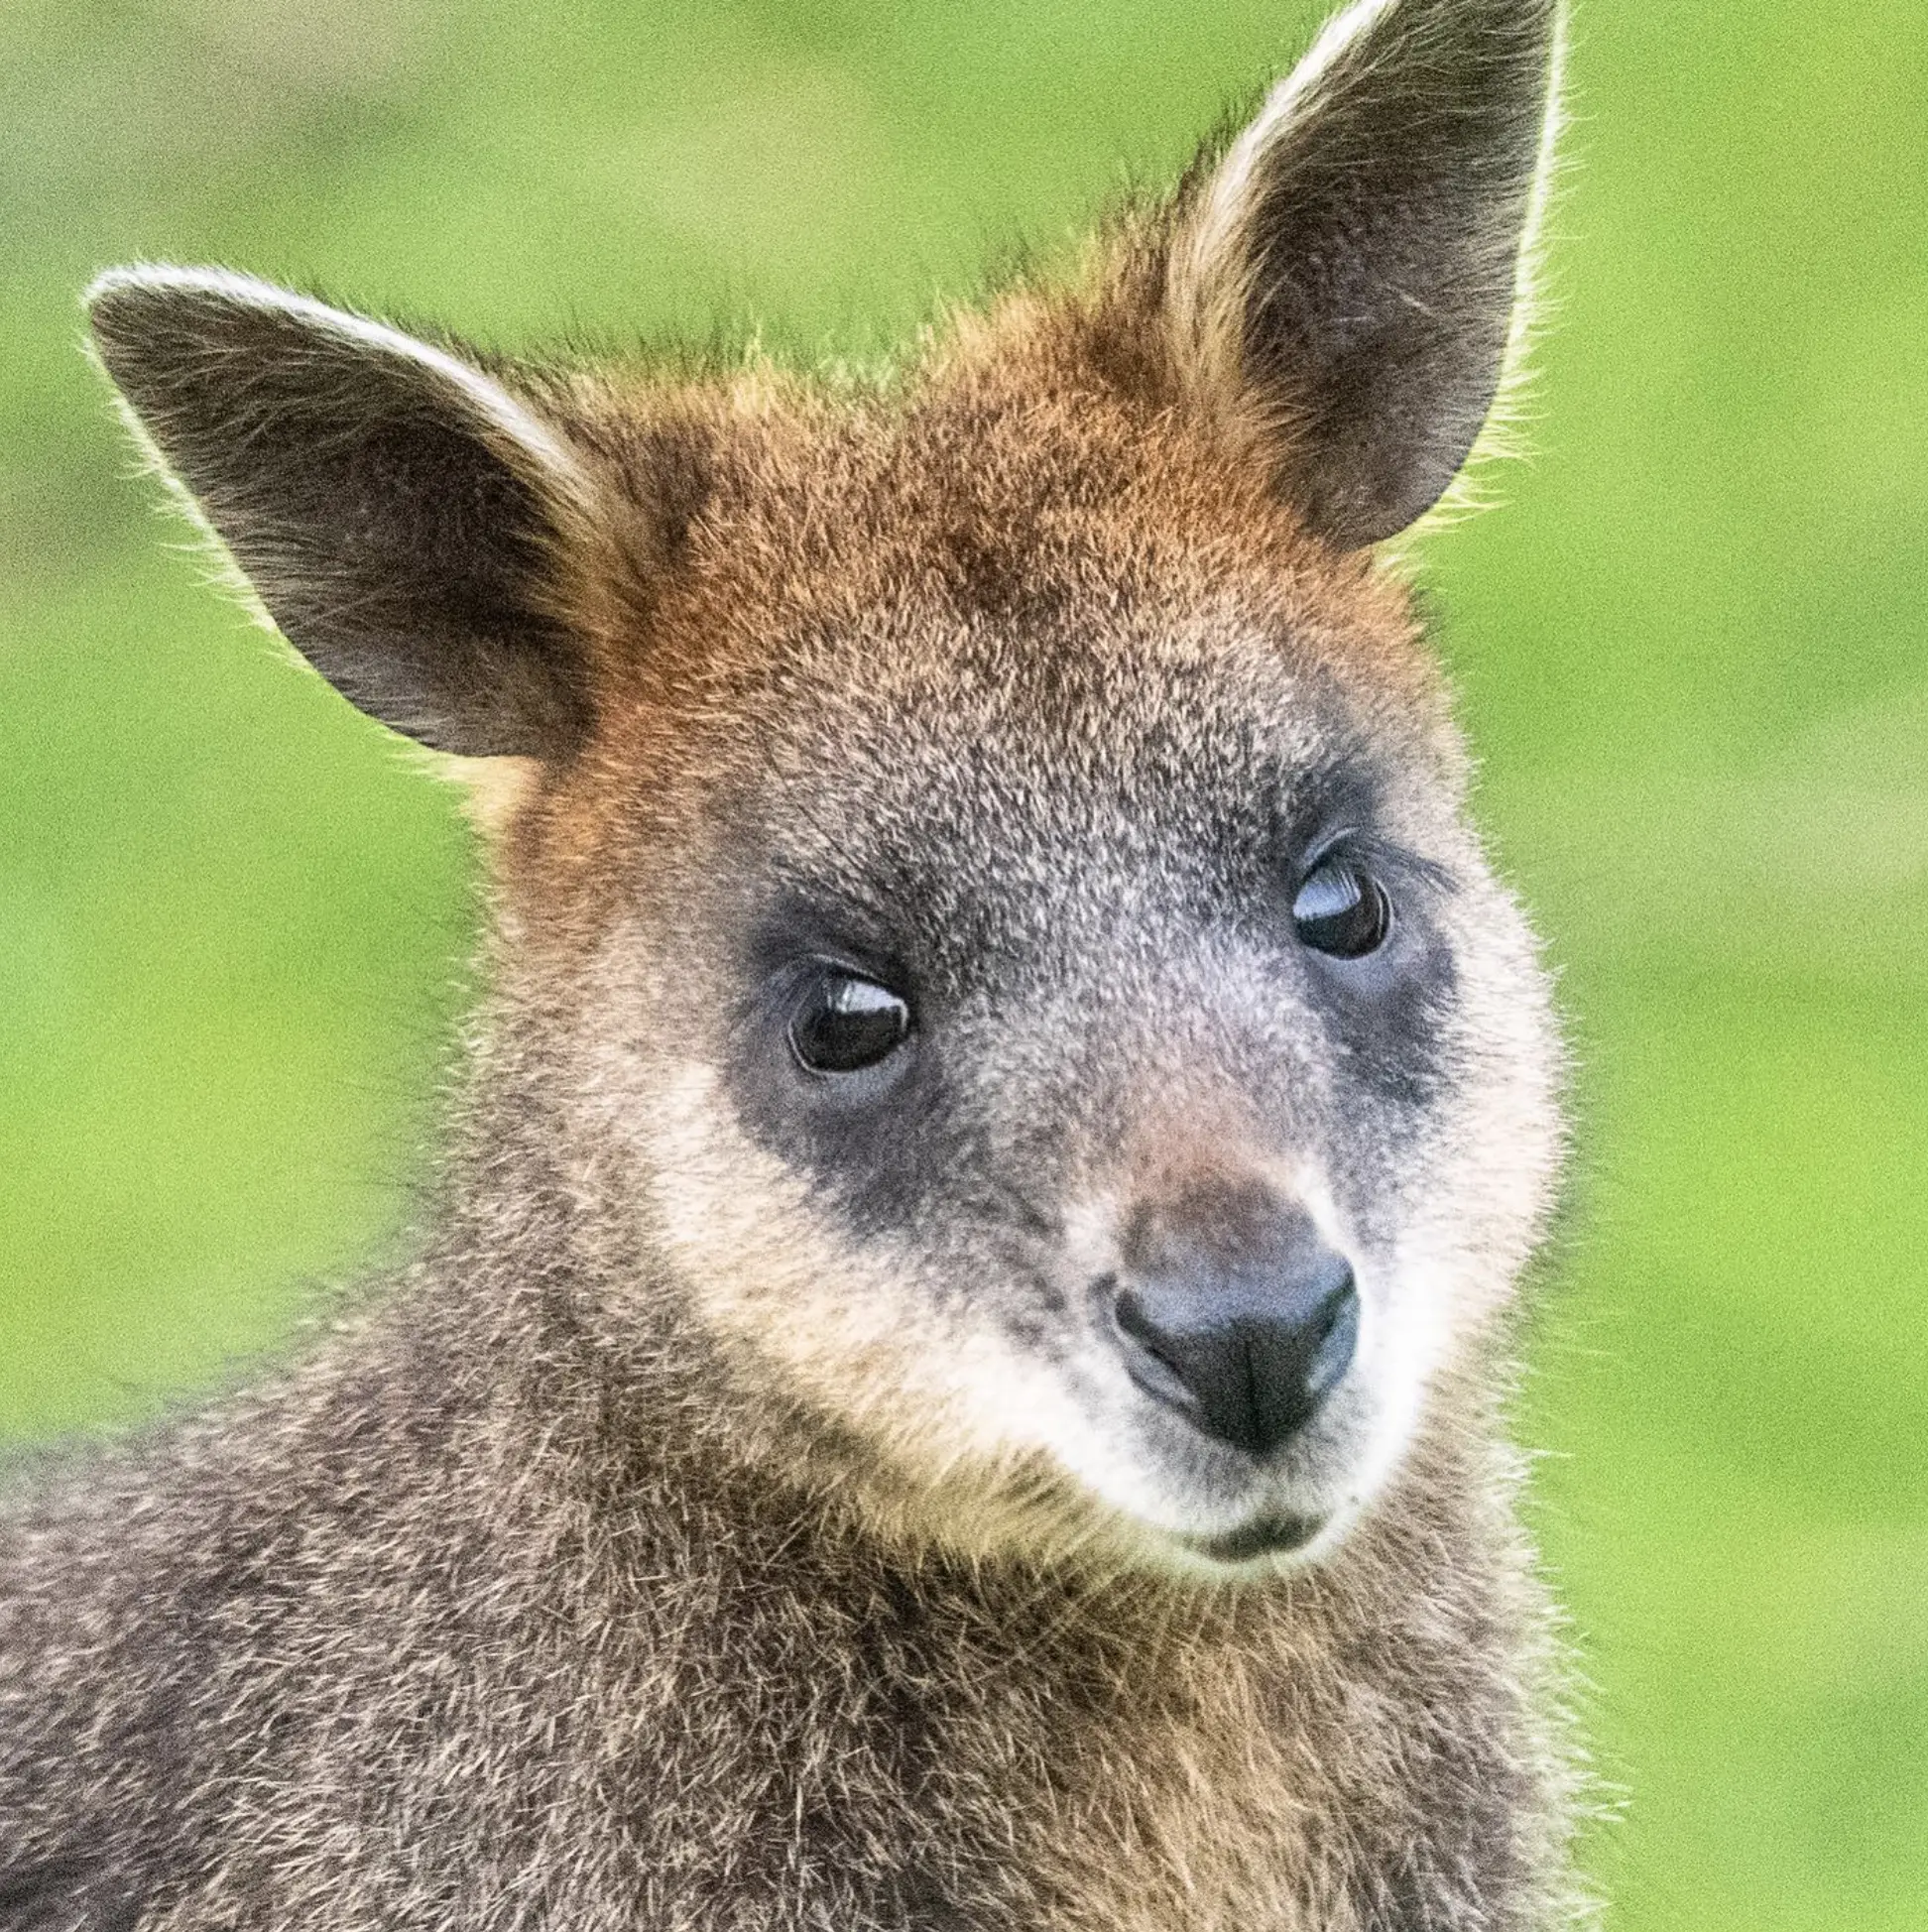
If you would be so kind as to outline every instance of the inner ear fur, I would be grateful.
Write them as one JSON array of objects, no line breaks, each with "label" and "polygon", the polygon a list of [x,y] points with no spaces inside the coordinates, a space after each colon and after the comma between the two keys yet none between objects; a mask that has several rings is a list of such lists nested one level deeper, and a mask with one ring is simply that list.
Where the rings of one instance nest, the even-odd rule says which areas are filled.
[{"label": "inner ear fur", "polygon": [[427,746],[467,756],[568,757],[591,722],[586,664],[557,607],[555,576],[568,530],[587,515],[590,485],[566,439],[530,405],[464,359],[379,323],[227,272],[147,268],[107,273],[86,297],[96,349],[143,435],[234,558],[281,631],[353,704]]},{"label": "inner ear fur", "polygon": [[1271,91],[1259,114],[1218,158],[1197,166],[1175,211],[1163,294],[1182,385],[1209,408],[1250,427],[1276,489],[1319,535],[1348,549],[1395,536],[1431,508],[1456,479],[1492,410],[1505,370],[1554,113],[1560,35],[1560,0],[1362,0],[1332,21],[1303,62]]}]

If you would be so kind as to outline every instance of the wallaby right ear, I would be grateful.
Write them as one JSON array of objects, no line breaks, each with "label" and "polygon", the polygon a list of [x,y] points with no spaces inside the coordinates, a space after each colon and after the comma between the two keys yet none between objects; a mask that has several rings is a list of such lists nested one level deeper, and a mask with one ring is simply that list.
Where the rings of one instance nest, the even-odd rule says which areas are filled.
[{"label": "wallaby right ear", "polygon": [[1344,549],[1366,546],[1400,533],[1439,501],[1473,448],[1500,389],[1520,296],[1522,251],[1529,238],[1555,121],[1561,0],[1353,0],[1211,169],[1194,175],[1171,251],[1167,295],[1184,380],[1218,414],[1247,424],[1276,492],[1297,506],[1308,527]]},{"label": "wallaby right ear", "polygon": [[554,573],[565,531],[588,515],[593,490],[563,435],[496,381],[453,354],[378,323],[223,271],[136,268],[106,273],[86,296],[97,350],[141,432],[219,537],[286,637],[356,706],[426,745],[456,754],[566,757],[582,739],[591,717],[587,674],[575,641],[555,611]]}]

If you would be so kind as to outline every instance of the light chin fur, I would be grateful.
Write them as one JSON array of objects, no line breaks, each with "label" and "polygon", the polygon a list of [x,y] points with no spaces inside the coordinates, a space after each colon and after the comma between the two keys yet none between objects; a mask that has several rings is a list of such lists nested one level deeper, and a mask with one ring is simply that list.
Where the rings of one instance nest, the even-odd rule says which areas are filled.
[{"label": "light chin fur", "polygon": [[975,1561],[1012,1557],[1109,1574],[1139,1571],[1208,1583],[1257,1583],[1321,1563],[1337,1551],[1395,1472],[1416,1425],[1417,1405],[1380,1410],[1374,1424],[1327,1446],[1317,1473],[1253,1470],[1245,1483],[1208,1494],[1197,1481],[1183,1482],[1140,1442],[1124,1448],[1066,1403],[1050,1407],[1051,1428],[1007,1441],[1000,1453],[955,1456],[938,1472],[928,1460],[905,1460],[902,1438],[865,1473],[863,1507],[911,1541],[931,1541]]},{"label": "light chin fur", "polygon": [[[1449,1287],[1438,1269],[1412,1268],[1375,1294],[1368,1274],[1358,1359],[1326,1409],[1277,1466],[1263,1469],[1202,1440],[1188,1442],[1188,1425],[1151,1406],[1108,1361],[1086,1379],[1102,1390],[1100,1419],[1092,1420],[1088,1404],[1056,1409],[1049,1450],[1098,1512],[1122,1520],[1125,1539],[1150,1565],[1193,1576],[1255,1580],[1319,1563],[1334,1552],[1393,1478],[1422,1425],[1433,1377],[1445,1347]],[[1180,1467],[1185,1447],[1193,1451],[1191,1471]]]}]

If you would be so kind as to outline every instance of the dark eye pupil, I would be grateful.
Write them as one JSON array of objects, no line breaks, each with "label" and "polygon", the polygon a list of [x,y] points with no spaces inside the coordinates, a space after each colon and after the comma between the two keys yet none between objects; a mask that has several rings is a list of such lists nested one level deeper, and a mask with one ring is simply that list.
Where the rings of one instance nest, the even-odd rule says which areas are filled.
[{"label": "dark eye pupil", "polygon": [[905,1039],[911,1027],[907,1003],[877,983],[850,974],[824,973],[815,978],[803,995],[788,1026],[793,1054],[806,1069],[823,1073],[847,1073],[861,1070],[885,1059]]},{"label": "dark eye pupil", "polygon": [[1373,953],[1385,942],[1390,927],[1391,907],[1383,889],[1368,875],[1351,864],[1334,861],[1319,866],[1303,883],[1293,904],[1293,920],[1300,940],[1313,950],[1342,959],[1357,959]]}]

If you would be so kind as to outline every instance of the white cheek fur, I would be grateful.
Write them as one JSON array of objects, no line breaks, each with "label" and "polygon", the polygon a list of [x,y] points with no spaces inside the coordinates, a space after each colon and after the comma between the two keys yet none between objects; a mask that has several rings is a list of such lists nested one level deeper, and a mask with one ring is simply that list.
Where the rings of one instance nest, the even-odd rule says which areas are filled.
[{"label": "white cheek fur", "polygon": [[[901,1241],[846,1242],[800,1178],[734,1129],[713,1068],[686,1062],[650,1107],[643,1169],[675,1178],[652,1192],[659,1235],[711,1325],[749,1345],[799,1392],[859,1428],[908,1486],[985,1502],[973,1524],[1008,1535],[1020,1517],[995,1500],[1042,1460],[1063,1475],[1070,1516],[1089,1519],[1081,1532],[1139,1544],[1155,1556],[1167,1539],[1225,1535],[1269,1509],[1325,1519],[1320,1536],[1286,1562],[1315,1560],[1334,1546],[1391,1477],[1421,1427],[1431,1387],[1453,1344],[1455,1324],[1481,1296],[1455,1264],[1453,1248],[1416,1231],[1385,1262],[1367,1261],[1347,1236],[1330,1189],[1312,1164],[1294,1161],[1269,1177],[1307,1207],[1327,1242],[1353,1258],[1361,1294],[1361,1331],[1353,1367],[1327,1410],[1275,1467],[1260,1468],[1196,1443],[1140,1391],[1098,1328],[1082,1323],[1049,1354],[1021,1346],[987,1307],[941,1291],[925,1258]],[[1082,1201],[1065,1216],[1064,1279],[1084,1281],[1116,1265],[1115,1215],[1104,1201]],[[612,1066],[595,1085],[613,1101],[627,1084]],[[1052,1509],[1050,1536],[1067,1534],[1065,1510]]]}]

